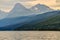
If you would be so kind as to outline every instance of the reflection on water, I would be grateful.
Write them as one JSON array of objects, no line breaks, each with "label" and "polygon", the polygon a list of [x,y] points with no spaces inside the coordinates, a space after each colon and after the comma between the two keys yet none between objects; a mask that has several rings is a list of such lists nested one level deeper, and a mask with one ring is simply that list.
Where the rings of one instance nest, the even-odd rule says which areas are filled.
[{"label": "reflection on water", "polygon": [[9,31],[5,32],[2,32],[1,30],[0,35],[0,40],[60,40],[60,32],[54,32],[56,31],[52,32],[54,31],[48,31],[50,32],[46,31],[16,31],[12,32],[14,31],[8,32]]}]

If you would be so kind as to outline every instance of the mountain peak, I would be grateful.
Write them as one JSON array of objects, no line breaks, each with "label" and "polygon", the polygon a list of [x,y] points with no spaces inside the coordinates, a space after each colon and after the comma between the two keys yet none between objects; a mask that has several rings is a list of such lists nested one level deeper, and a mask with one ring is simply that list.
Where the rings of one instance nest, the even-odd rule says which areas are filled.
[{"label": "mountain peak", "polygon": [[20,9],[25,8],[22,4],[18,3],[16,3],[14,7],[16,9]]},{"label": "mountain peak", "polygon": [[35,6],[41,5],[40,6],[45,4],[36,4]]},{"label": "mountain peak", "polygon": [[49,8],[49,7],[43,4],[38,4],[34,6],[36,7],[40,7],[45,8]]},{"label": "mountain peak", "polygon": [[22,11],[26,9],[22,4],[18,3],[16,3],[12,10],[9,12],[14,11],[14,12],[17,11]]},{"label": "mountain peak", "polygon": [[22,4],[18,3],[16,3],[15,6],[17,7],[24,6]]},{"label": "mountain peak", "polygon": [[16,3],[14,7],[9,13],[8,18],[15,17],[25,16],[33,14],[32,11],[26,8],[21,4],[20,3]]},{"label": "mountain peak", "polygon": [[49,7],[43,4],[37,4],[29,9],[31,9],[31,10],[36,12],[43,13],[54,10]]},{"label": "mountain peak", "polygon": [[24,9],[22,8],[26,9],[25,8],[21,3],[16,3],[14,7],[14,9]]}]

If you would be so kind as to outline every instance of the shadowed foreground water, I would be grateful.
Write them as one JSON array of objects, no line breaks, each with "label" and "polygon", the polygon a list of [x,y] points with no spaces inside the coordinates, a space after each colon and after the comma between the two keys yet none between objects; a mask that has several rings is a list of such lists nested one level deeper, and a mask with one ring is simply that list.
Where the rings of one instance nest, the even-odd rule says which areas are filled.
[{"label": "shadowed foreground water", "polygon": [[4,32],[6,31],[1,31],[0,34],[0,40],[60,40],[60,32],[56,31],[11,31],[7,32],[9,31]]}]

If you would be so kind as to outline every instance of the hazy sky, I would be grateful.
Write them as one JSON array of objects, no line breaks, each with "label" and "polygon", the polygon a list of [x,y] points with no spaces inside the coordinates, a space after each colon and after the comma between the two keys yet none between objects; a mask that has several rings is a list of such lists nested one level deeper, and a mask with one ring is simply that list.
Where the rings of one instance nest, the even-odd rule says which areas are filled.
[{"label": "hazy sky", "polygon": [[60,9],[60,0],[0,0],[0,9],[3,10],[7,12],[13,8],[16,3],[20,3],[26,7],[26,8],[30,8],[30,7],[35,5],[39,3],[42,4],[44,4],[54,9]]}]

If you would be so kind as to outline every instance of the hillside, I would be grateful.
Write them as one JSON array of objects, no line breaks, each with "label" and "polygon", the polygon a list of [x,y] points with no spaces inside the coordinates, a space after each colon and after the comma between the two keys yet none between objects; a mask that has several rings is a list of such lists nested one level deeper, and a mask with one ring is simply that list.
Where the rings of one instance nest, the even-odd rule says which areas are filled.
[{"label": "hillside", "polygon": [[[23,16],[25,17],[21,16],[23,17],[10,18],[6,18],[2,20],[0,20],[0,30],[55,30],[60,29],[60,11],[58,10],[56,11],[49,12],[42,14],[35,15],[33,16],[34,15],[30,16]],[[2,26],[2,24],[3,24],[3,25]]]},{"label": "hillside", "polygon": [[57,15],[55,15],[51,17],[50,17],[46,20],[45,21],[32,24],[31,23],[29,24],[25,24],[21,27],[16,29],[17,30],[23,30],[21,29],[28,30],[60,30],[60,13],[58,14],[57,12]]}]

